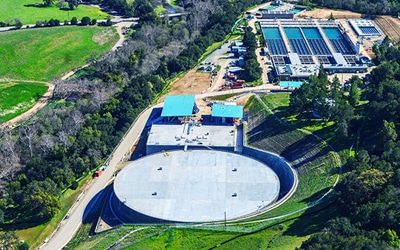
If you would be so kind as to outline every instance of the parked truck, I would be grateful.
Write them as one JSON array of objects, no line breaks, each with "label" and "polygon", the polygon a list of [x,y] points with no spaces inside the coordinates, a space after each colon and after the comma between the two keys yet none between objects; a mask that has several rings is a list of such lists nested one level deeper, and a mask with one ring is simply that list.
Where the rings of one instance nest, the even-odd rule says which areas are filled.
[{"label": "parked truck", "polygon": [[106,166],[104,165],[100,167],[95,171],[95,174],[94,172],[93,177],[99,177],[102,173],[102,172],[106,170]]}]

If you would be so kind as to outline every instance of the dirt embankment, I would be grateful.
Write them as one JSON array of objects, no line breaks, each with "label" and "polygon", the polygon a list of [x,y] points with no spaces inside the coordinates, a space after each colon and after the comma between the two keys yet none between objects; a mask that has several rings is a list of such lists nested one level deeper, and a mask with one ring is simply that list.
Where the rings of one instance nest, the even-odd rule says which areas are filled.
[{"label": "dirt embankment", "polygon": [[375,17],[375,21],[379,27],[389,38],[392,42],[396,44],[400,42],[400,19],[389,16],[380,16],[376,18]]},{"label": "dirt embankment", "polygon": [[323,9],[317,9],[310,11],[306,11],[296,16],[299,18],[312,18],[323,19],[327,19],[330,17],[331,13],[335,19],[350,19],[361,18],[362,14],[354,12],[342,10],[336,10],[321,8]]},{"label": "dirt embankment", "polygon": [[[207,90],[210,86],[211,81],[212,77],[209,72],[205,72],[197,71],[197,67],[194,68],[187,73],[181,77],[173,81],[171,84],[170,90],[168,91],[167,95],[179,95],[186,94],[184,95],[198,94],[202,92]],[[159,102],[163,102],[165,100],[165,96],[162,96],[159,100]]]}]

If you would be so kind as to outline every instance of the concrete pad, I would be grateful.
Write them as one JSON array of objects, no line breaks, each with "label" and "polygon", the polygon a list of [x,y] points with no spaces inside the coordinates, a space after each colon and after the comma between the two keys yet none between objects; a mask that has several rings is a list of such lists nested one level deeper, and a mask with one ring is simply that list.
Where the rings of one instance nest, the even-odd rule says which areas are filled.
[{"label": "concrete pad", "polygon": [[263,207],[269,205],[278,199],[280,182],[274,171],[264,164],[253,159],[237,154],[220,151],[202,150],[194,150],[192,151],[177,151],[155,154],[140,159],[132,162],[117,175],[114,184],[115,194],[121,203],[133,210],[151,217],[168,221],[185,222],[203,222],[224,220],[226,214],[226,220],[237,218],[257,211]]}]

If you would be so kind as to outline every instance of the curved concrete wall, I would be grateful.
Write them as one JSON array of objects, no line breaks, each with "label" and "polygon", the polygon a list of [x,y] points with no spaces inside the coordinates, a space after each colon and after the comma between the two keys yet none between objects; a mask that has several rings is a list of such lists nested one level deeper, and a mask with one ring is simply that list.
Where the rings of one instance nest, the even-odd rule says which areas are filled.
[{"label": "curved concrete wall", "polygon": [[297,181],[296,179],[297,177],[290,165],[285,159],[276,154],[262,150],[247,146],[243,146],[243,154],[258,160],[264,163],[272,169],[278,175],[280,182],[280,194],[278,200],[287,195],[294,188],[296,188],[295,184]]},{"label": "curved concrete wall", "polygon": [[149,216],[136,211],[129,207],[125,205],[125,202],[118,199],[114,192],[114,188],[113,186],[112,197],[111,201],[109,205],[113,212],[118,218],[121,222],[125,223],[155,223],[159,224],[166,223],[175,223],[177,222],[171,221],[169,221]]}]

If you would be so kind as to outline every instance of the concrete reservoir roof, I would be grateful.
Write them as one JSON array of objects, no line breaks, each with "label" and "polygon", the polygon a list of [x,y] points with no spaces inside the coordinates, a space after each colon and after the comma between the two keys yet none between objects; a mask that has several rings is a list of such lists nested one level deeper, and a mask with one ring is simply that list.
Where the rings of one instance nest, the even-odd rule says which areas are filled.
[{"label": "concrete reservoir roof", "polygon": [[233,147],[235,142],[235,135],[233,130],[233,126],[194,126],[190,124],[173,125],[173,124],[164,125],[160,124],[153,124],[151,128],[150,132],[148,136],[147,145],[181,145],[183,146],[187,140],[192,141],[191,145],[195,144],[207,146],[211,146],[224,147],[228,146]]},{"label": "concrete reservoir roof", "polygon": [[221,117],[238,118],[242,118],[243,116],[243,108],[242,106],[234,105],[214,104],[212,107],[212,116],[217,117]]},{"label": "concrete reservoir roof", "polygon": [[278,197],[280,184],[278,177],[273,170],[259,161],[237,154],[220,151],[204,150],[195,150],[191,151],[176,151],[160,153],[144,157],[132,162],[119,173],[114,182],[114,191],[117,198],[130,209],[151,217],[169,221],[182,222],[199,222],[220,221],[232,219],[254,213],[276,201]]},{"label": "concrete reservoir roof", "polygon": [[195,101],[195,96],[193,95],[188,95],[184,96],[167,96],[165,101],[164,104],[161,115],[162,117],[183,116],[191,116],[192,114]]}]

